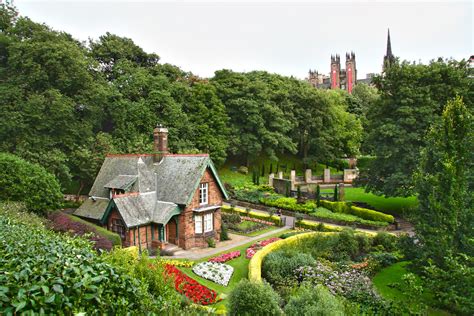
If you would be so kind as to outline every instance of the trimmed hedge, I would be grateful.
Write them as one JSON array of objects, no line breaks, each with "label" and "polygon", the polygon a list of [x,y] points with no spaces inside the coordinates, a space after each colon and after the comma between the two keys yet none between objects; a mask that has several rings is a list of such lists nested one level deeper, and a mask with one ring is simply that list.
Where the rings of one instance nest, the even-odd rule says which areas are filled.
[{"label": "trimmed hedge", "polygon": [[354,215],[366,220],[393,223],[395,218],[391,215],[386,214],[376,211],[364,208],[354,206],[348,203],[344,202],[335,202],[324,200],[320,200],[322,206],[334,212],[338,213],[342,213]]},{"label": "trimmed hedge", "polygon": [[316,207],[316,204],[312,201],[307,202],[303,204],[298,204],[295,198],[283,197],[284,198],[273,199],[261,198],[259,203],[269,206],[276,207],[296,212],[309,213],[313,211]]},{"label": "trimmed hedge", "polygon": [[233,214],[238,214],[242,216],[248,216],[248,217],[262,220],[274,223],[277,226],[282,226],[282,222],[280,217],[275,215],[271,216],[266,214],[259,213],[251,211],[252,212],[248,213],[244,210],[239,208],[234,207],[233,209],[228,206],[224,205],[221,207],[221,211]]},{"label": "trimmed hedge", "polygon": [[326,224],[322,223],[314,222],[303,220],[295,222],[295,226],[298,227],[311,230],[325,232],[335,232],[342,231],[343,229],[339,227]]},{"label": "trimmed hedge", "polygon": [[121,242],[121,238],[118,234],[108,230],[100,226],[98,226],[84,220],[72,215],[68,215],[72,220],[86,225],[96,230],[96,232],[111,241],[114,246],[121,246],[122,240]]}]

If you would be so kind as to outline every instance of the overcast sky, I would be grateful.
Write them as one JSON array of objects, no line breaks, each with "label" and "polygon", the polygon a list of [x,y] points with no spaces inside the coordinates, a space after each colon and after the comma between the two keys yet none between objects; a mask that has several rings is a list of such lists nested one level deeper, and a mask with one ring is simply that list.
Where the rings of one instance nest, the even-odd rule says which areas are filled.
[{"label": "overcast sky", "polygon": [[213,1],[209,2],[191,1],[137,1],[36,1],[14,0],[21,15],[29,17],[37,22],[44,22],[54,29],[68,32],[79,40],[96,39],[106,31],[130,38],[147,52],[154,52],[161,56],[161,61],[175,64],[183,69],[204,77],[212,76],[214,71],[225,68],[237,71],[261,70],[304,78],[310,68],[328,74],[331,54],[340,54],[344,64],[345,52],[355,51],[359,79],[364,78],[366,73],[380,72],[386,45],[387,28],[390,28],[393,53],[402,59],[425,62],[438,57],[468,58],[473,53],[473,1],[456,2],[452,1],[429,2],[425,1],[306,1],[295,3],[288,1],[241,1]]}]

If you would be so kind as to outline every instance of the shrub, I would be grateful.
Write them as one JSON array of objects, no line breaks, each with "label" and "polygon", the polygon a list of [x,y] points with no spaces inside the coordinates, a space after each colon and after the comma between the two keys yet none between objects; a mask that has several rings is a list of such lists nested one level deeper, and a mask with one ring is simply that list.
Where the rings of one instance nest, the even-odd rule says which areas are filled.
[{"label": "shrub", "polygon": [[297,228],[298,227],[311,230],[325,232],[338,231],[342,230],[341,228],[334,226],[322,223],[313,222],[304,220],[301,220],[295,224]]},{"label": "shrub", "polygon": [[214,238],[212,237],[208,237],[206,240],[207,243],[209,247],[214,248],[216,247],[216,242]]},{"label": "shrub", "polygon": [[88,239],[94,242],[94,248],[99,249],[110,250],[114,246],[121,246],[121,240],[120,236],[101,227],[85,221],[76,217],[58,211],[50,214],[48,218],[51,222],[51,228],[56,231],[71,233],[79,236],[83,236],[89,233]]},{"label": "shrub", "polygon": [[330,256],[334,261],[339,261],[343,260],[354,259],[360,252],[358,240],[356,238],[353,230],[345,229],[334,237],[336,240],[333,242],[335,243]]},{"label": "shrub", "polygon": [[295,295],[291,297],[284,309],[286,315],[293,316],[306,315],[335,316],[341,316],[345,315],[344,310],[344,306],[339,299],[330,293],[324,286],[320,285],[314,287],[309,284],[303,284]]},{"label": "shrub", "polygon": [[378,245],[382,246],[384,250],[389,252],[394,251],[397,249],[397,237],[391,234],[384,232],[379,232],[373,239],[373,246],[378,246]]},{"label": "shrub", "polygon": [[266,198],[261,198],[259,202],[265,205],[284,209],[296,212],[308,213],[314,210],[316,206],[315,201],[307,201],[306,203],[298,204],[296,198],[286,197],[274,199]]},{"label": "shrub", "polygon": [[317,218],[334,220],[351,224],[361,224],[369,226],[378,227],[384,227],[388,226],[388,222],[379,222],[375,221],[365,220],[353,215],[341,213],[336,213],[324,208],[318,208],[309,214]]},{"label": "shrub", "polygon": [[226,223],[222,223],[221,228],[220,236],[220,240],[223,241],[230,240],[230,236],[229,238],[228,233],[227,229],[228,231],[227,225]]},{"label": "shrub", "polygon": [[289,253],[281,251],[277,251],[271,253],[266,256],[263,262],[262,267],[262,274],[265,279],[272,284],[279,284],[284,282],[288,278],[292,278],[296,279],[294,272],[298,267],[303,266],[312,266],[315,262],[314,258],[310,255],[305,253]]},{"label": "shrub", "polygon": [[[107,262],[93,250],[90,243],[83,239],[53,232],[45,228],[34,215],[26,213],[10,204],[0,206],[0,269],[0,314],[26,313],[30,314],[42,312],[46,314],[55,314],[59,311],[66,314],[80,313],[95,314],[125,314],[131,310],[139,313],[160,312],[159,305],[147,291],[146,285],[131,277],[120,268]],[[14,208],[16,215],[9,209]],[[24,220],[31,217],[30,221]]]},{"label": "shrub", "polygon": [[29,162],[11,154],[4,153],[0,153],[0,200],[9,201],[15,201],[24,202],[28,210],[33,211],[38,213],[42,213],[48,210],[57,209],[61,206],[61,202],[63,198],[59,184],[55,177],[44,169],[42,166]]},{"label": "shrub", "polygon": [[279,305],[280,298],[277,293],[273,290],[271,286],[266,283],[251,283],[246,279],[242,279],[232,291],[228,298],[228,307],[230,315],[282,315]]},{"label": "shrub", "polygon": [[222,218],[222,221],[226,223],[237,224],[238,224],[241,222],[241,218],[239,214],[233,213],[223,213],[221,214]]}]

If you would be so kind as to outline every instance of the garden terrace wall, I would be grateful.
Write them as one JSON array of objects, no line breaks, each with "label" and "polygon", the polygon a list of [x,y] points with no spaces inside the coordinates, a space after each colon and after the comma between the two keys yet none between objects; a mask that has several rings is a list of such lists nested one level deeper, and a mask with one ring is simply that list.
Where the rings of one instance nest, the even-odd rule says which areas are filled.
[{"label": "garden terrace wall", "polygon": [[[317,221],[345,226],[352,228],[356,228],[376,230],[382,231],[389,230],[395,230],[396,226],[392,224],[383,227],[368,225],[357,223],[350,223],[343,221],[319,217],[312,215],[305,214],[299,213],[302,218],[303,219]],[[232,199],[228,202],[240,207],[251,208],[262,211],[269,212],[271,208],[275,209],[275,207],[270,207],[259,204],[256,204]],[[287,210],[283,209],[278,209],[281,211],[282,215],[295,217],[297,212]]]}]

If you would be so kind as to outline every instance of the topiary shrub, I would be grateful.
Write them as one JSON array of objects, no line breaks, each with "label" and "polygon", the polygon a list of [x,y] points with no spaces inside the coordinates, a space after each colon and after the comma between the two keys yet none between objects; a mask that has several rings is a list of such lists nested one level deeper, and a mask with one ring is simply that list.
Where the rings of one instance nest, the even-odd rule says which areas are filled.
[{"label": "topiary shrub", "polygon": [[230,240],[230,237],[228,235],[228,231],[227,224],[223,223],[222,222],[220,236],[220,240],[223,241]]},{"label": "topiary shrub", "polygon": [[330,316],[345,316],[343,303],[336,297],[329,292],[324,286],[318,285],[315,287],[306,284],[301,286],[297,293],[291,297],[284,309],[286,315],[292,316],[307,315]]},{"label": "topiary shrub", "polygon": [[38,164],[31,163],[14,155],[6,153],[0,153],[0,200],[24,202],[29,211],[38,213],[42,213],[48,210],[58,209],[61,205],[63,197],[59,184],[55,177]]},{"label": "topiary shrub", "polygon": [[229,315],[281,315],[282,313],[279,306],[280,298],[270,285],[264,282],[262,283],[251,283],[246,279],[242,279],[232,291],[229,295],[228,300],[228,305]]}]

